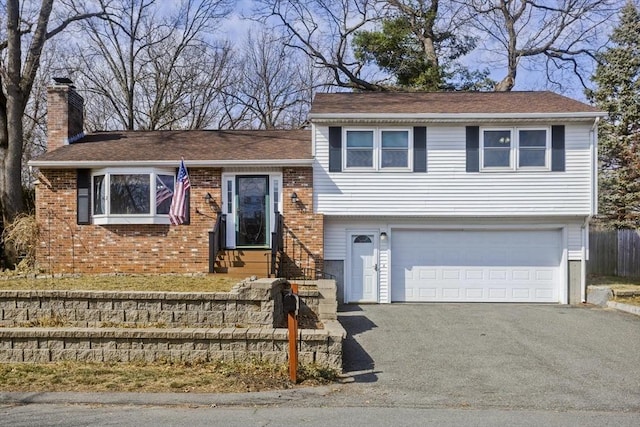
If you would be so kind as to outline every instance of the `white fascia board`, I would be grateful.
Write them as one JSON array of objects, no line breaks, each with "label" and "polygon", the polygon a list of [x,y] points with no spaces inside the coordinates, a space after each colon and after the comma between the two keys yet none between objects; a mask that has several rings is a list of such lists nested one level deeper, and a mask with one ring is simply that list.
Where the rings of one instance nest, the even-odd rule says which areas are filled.
[{"label": "white fascia board", "polygon": [[[178,167],[181,160],[168,160],[156,161],[152,160],[138,161],[47,161],[32,160],[27,163],[31,167],[62,169],[81,169],[115,167]],[[207,167],[211,168],[222,167],[245,167],[249,166],[260,167],[272,167],[276,166],[285,167],[304,167],[313,165],[314,159],[293,159],[283,160],[185,160],[184,162],[186,167]]]},{"label": "white fascia board", "polygon": [[370,113],[366,114],[360,113],[328,114],[310,114],[309,118],[312,123],[328,123],[361,121],[398,122],[423,122],[446,123],[486,121],[547,120],[560,120],[567,121],[592,119],[604,116],[607,113],[601,112],[567,112],[565,113],[449,113],[412,113],[408,114],[392,113]]}]

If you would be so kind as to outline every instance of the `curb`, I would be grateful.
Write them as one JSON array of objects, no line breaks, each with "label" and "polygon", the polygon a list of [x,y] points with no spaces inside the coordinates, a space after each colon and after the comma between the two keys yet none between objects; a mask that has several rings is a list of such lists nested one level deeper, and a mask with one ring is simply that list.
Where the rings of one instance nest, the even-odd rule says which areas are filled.
[{"label": "curb", "polygon": [[153,393],[117,392],[86,393],[80,392],[0,392],[0,404],[9,405],[52,404],[107,405],[146,406],[175,406],[206,407],[251,405],[262,406],[283,404],[300,401],[311,398],[315,399],[333,394],[341,389],[341,385],[334,384],[328,386],[308,387],[293,389],[243,393]]},{"label": "curb", "polygon": [[607,307],[610,308],[640,316],[640,306],[632,305],[618,302],[614,301],[608,301],[607,303]]},{"label": "curb", "polygon": [[614,309],[637,315],[640,315],[640,306],[633,305],[619,302],[612,300],[616,296],[629,296],[634,295],[636,291],[619,290],[615,292],[610,286],[606,286],[589,286],[587,293],[587,303],[596,305],[601,307]]}]

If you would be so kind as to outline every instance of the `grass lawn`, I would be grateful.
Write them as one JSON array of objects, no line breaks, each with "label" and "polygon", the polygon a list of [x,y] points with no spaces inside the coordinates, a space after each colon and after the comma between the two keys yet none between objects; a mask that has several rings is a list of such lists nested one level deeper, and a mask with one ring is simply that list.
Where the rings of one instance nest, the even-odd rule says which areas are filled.
[{"label": "grass lawn", "polygon": [[0,289],[5,290],[83,290],[104,291],[189,292],[227,292],[240,280],[236,278],[230,278],[226,276],[207,275],[202,276],[166,275],[86,275],[56,278],[48,277],[16,277],[0,275]]},{"label": "grass lawn", "polygon": [[610,286],[617,289],[640,289],[640,278],[635,277],[606,276],[591,275],[587,275],[587,285],[592,286],[603,285]]},{"label": "grass lawn", "polygon": [[[249,392],[290,388],[294,386],[289,380],[287,366],[264,363],[237,363],[218,361],[220,362],[185,364],[156,363],[152,364],[117,364],[66,362],[43,364],[0,364],[0,392],[49,392],[60,391],[83,392],[174,392],[185,393],[189,392],[210,393]],[[298,385],[307,386],[327,384],[336,378],[337,373],[330,370],[301,367],[298,374]]]}]

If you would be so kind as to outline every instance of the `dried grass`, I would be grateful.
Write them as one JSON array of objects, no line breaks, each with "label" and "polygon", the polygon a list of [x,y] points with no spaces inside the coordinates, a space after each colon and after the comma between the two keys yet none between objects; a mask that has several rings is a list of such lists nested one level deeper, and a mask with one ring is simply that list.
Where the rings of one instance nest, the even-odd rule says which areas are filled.
[{"label": "dried grass", "polygon": [[196,276],[174,275],[79,275],[71,277],[38,277],[34,276],[20,277],[10,274],[0,275],[0,289],[7,290],[78,290],[101,291],[133,291],[156,292],[228,292],[240,280],[223,276],[208,275]]},{"label": "dried grass", "polygon": [[[89,392],[118,391],[139,392],[201,392],[208,393],[231,392],[248,392],[291,388],[287,366],[263,362],[242,363],[218,361],[206,363],[128,363],[124,364],[65,362],[42,364],[0,364],[0,391],[42,392],[47,391],[66,391]],[[334,370],[312,367],[301,367],[298,375],[300,385],[307,386],[325,384],[336,379],[337,374]]]},{"label": "dried grass", "polygon": [[20,260],[16,267],[16,271],[31,271],[35,265],[35,255],[37,244],[39,229],[34,215],[24,214],[19,214],[12,222],[6,225],[3,231],[2,237],[5,243],[13,247],[18,255]]}]

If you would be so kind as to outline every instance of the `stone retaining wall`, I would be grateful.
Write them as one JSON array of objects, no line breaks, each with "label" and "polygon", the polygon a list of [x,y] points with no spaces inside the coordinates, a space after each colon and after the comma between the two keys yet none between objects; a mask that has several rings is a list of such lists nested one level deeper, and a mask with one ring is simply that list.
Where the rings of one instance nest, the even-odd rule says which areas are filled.
[{"label": "stone retaining wall", "polygon": [[62,326],[79,327],[102,327],[106,326],[141,327],[152,325],[170,328],[181,327],[276,327],[282,325],[284,318],[282,311],[282,290],[289,284],[283,279],[267,279],[239,283],[230,292],[200,293],[154,292],[86,291],[14,291],[0,290],[0,326],[9,327],[24,326],[28,323],[37,326],[39,321],[57,320]]},{"label": "stone retaining wall", "polygon": [[[185,362],[222,360],[231,361],[248,361],[257,360],[281,363],[287,362],[288,330],[281,328],[216,328],[172,329],[84,328],[0,328],[0,363],[20,362],[43,363],[69,360],[84,362],[154,362],[158,361]],[[313,363],[340,369],[342,364],[342,342],[344,338],[344,331],[338,322],[329,321],[322,330],[300,329],[299,346],[299,359],[301,363]]]},{"label": "stone retaining wall", "polygon": [[[0,291],[0,362],[52,362],[66,360],[105,362],[161,361],[261,360],[283,363],[287,360],[287,329],[281,328],[286,322],[282,306],[282,296],[290,284],[284,279],[261,279],[239,283],[228,293],[123,292],[89,291]],[[323,323],[323,329],[300,329],[299,356],[301,363],[315,363],[340,370],[342,362],[342,341],[347,335],[337,320],[337,308],[335,282],[328,280],[301,283],[299,294],[302,300],[301,314],[312,315]],[[49,322],[54,326],[58,320],[62,327],[39,327]]]}]

